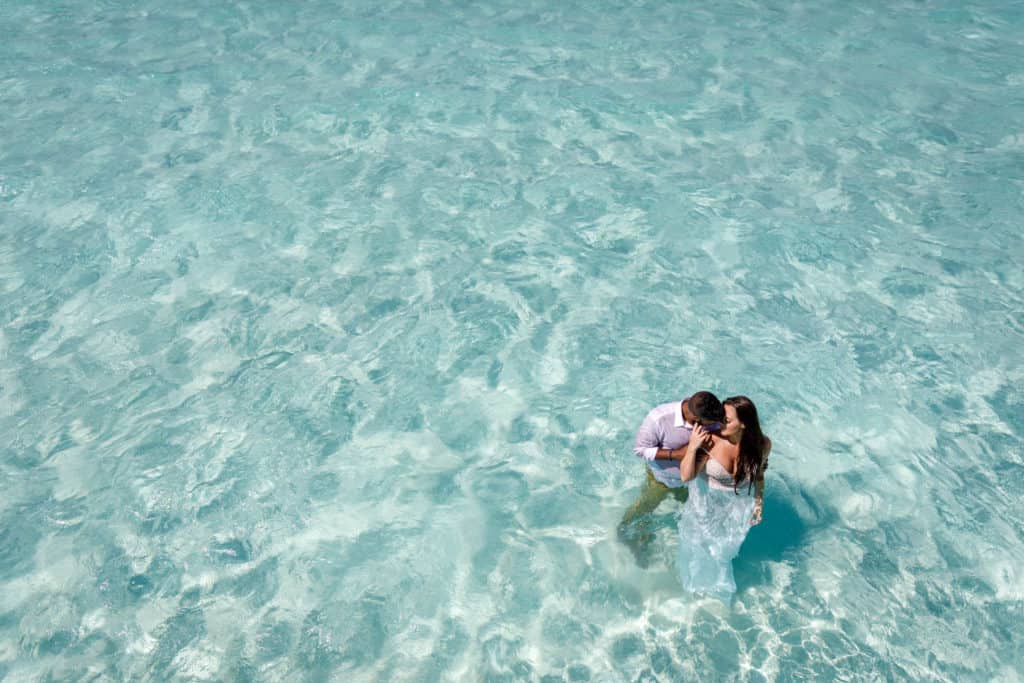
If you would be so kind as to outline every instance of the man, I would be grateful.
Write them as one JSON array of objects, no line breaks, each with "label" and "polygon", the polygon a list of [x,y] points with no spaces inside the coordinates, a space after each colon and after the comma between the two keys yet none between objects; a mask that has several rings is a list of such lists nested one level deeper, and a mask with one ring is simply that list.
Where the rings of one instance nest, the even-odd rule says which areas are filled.
[{"label": "man", "polygon": [[640,554],[652,534],[645,529],[634,529],[634,521],[654,511],[670,492],[681,502],[686,500],[686,489],[680,477],[680,462],[684,457],[694,425],[698,422],[713,431],[720,429],[725,416],[723,405],[715,395],[707,391],[700,391],[681,401],[662,404],[652,409],[645,418],[636,436],[634,453],[646,461],[646,480],[644,490],[626,512],[618,528],[619,536],[633,551],[641,565],[646,564]]}]

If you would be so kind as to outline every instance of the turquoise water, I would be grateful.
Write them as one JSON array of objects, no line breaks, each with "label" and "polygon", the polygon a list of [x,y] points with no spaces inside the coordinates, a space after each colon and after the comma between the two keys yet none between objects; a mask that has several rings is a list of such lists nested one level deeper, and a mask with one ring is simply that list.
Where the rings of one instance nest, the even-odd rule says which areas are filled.
[{"label": "turquoise water", "polygon": [[[15,2],[0,12],[0,420],[0,679],[39,680],[979,680],[1024,678],[1024,511],[1024,362],[1024,7],[1019,3],[418,2],[280,3]],[[654,563],[644,571],[614,538],[615,525],[643,482],[631,439],[649,407],[701,388],[753,397],[774,444],[764,516],[734,562],[739,589],[732,605],[684,594],[674,571],[676,503],[659,508]]]}]

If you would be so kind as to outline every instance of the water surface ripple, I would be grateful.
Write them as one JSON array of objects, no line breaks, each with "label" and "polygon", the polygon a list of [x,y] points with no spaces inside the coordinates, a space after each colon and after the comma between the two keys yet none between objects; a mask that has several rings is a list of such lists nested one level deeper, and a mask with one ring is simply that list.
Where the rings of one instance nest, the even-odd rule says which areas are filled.
[{"label": "water surface ripple", "polygon": [[[1024,484],[1024,236],[1024,12],[1018,2],[367,2],[13,2],[0,15],[0,422],[0,677],[12,680],[1021,680],[1024,657],[1024,513],[1017,501]],[[675,507],[659,510],[655,563],[642,571],[611,533],[643,479],[630,442],[648,407],[698,388],[752,396],[775,443],[764,517],[735,561],[739,591],[732,606],[684,594],[675,575]]]}]

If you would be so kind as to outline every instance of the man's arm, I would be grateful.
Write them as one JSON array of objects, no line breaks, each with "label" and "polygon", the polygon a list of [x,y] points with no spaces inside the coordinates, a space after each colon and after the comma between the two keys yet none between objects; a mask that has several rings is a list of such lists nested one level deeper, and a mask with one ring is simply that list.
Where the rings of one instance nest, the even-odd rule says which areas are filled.
[{"label": "man's arm", "polygon": [[634,452],[637,456],[649,461],[660,460],[678,460],[683,457],[684,449],[678,449],[674,451],[662,447],[663,435],[660,430],[654,409],[652,409],[645,418],[635,438]]}]

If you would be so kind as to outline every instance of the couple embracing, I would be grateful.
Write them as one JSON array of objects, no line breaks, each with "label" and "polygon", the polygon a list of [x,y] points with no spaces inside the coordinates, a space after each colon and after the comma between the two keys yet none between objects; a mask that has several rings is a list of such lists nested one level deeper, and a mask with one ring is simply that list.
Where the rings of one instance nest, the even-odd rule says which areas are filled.
[{"label": "couple embracing", "polygon": [[761,521],[765,472],[771,442],[761,431],[757,411],[752,401],[744,396],[729,397],[723,402],[710,392],[700,391],[682,400],[659,405],[648,413],[636,436],[634,452],[646,461],[646,480],[643,492],[626,512],[618,529],[620,538],[630,547],[642,565],[646,562],[646,548],[652,534],[645,526],[646,518],[670,493],[684,504],[679,514],[680,551],[677,565],[684,587],[692,591],[727,597],[735,591],[731,563],[751,526]]}]

